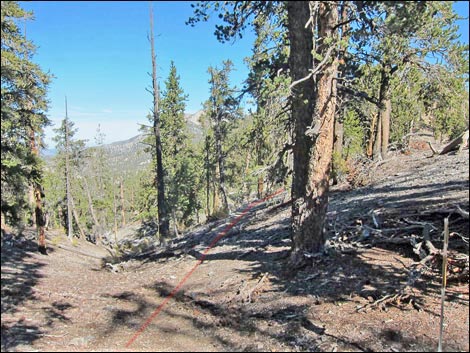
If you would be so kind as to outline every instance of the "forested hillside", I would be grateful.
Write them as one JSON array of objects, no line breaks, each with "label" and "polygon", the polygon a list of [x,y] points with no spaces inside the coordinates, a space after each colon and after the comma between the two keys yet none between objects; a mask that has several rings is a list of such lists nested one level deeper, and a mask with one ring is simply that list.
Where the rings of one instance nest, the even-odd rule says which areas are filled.
[{"label": "forested hillside", "polygon": [[[203,80],[208,88],[196,114],[187,114],[191,96],[202,93],[188,90],[183,61],[196,64],[196,53],[184,52],[185,46],[162,46],[161,36],[173,34],[170,21],[155,21],[153,5],[138,24],[146,22],[146,50],[136,50],[131,24],[126,35],[131,47],[125,51],[112,35],[100,44],[89,38],[89,57],[108,45],[112,61],[93,70],[93,59],[84,63],[89,69],[88,101],[107,96],[95,115],[85,113],[79,103],[69,104],[68,92],[57,92],[71,76],[79,86],[81,71],[63,73],[68,60],[56,61],[58,77],[37,64],[35,55],[48,62],[55,54],[42,52],[28,36],[35,33],[34,14],[21,8],[25,5],[11,0],[1,4],[1,122],[2,315],[9,316],[2,328],[2,350],[110,350],[115,349],[162,350],[194,350],[198,341],[202,350],[298,351],[375,350],[442,350],[444,329],[450,335],[443,348],[468,351],[469,209],[468,145],[469,141],[469,44],[461,35],[466,28],[454,2],[432,1],[369,2],[365,1],[213,1],[185,3],[191,10],[191,16],[181,16],[186,30],[197,31],[210,24],[215,35],[200,40],[205,63]],[[150,69],[125,62],[121,92],[143,72],[142,93],[152,102],[147,106],[128,106],[141,92],[108,98],[98,73],[107,72],[130,52],[133,58],[144,58]],[[205,40],[227,46],[252,36],[253,42],[243,61],[249,70],[240,87],[234,83],[238,67],[230,57],[215,62]],[[126,112],[125,120],[139,126],[139,134],[127,140],[107,143],[109,122],[123,123],[122,112]],[[57,111],[57,95],[64,114],[53,126],[53,136],[46,136],[46,130],[52,123],[51,106]],[[145,329],[164,332],[164,336],[133,346]],[[168,327],[150,324],[160,312],[168,318]],[[89,126],[91,119],[97,130],[83,138],[79,126]],[[88,4],[119,9],[122,3]],[[182,4],[164,3],[164,12]],[[118,82],[108,73],[109,89]],[[177,304],[174,310],[164,307],[173,299]],[[446,287],[452,287],[454,294],[445,297]],[[452,308],[444,318],[444,302]],[[213,334],[211,339],[201,333],[205,328]],[[50,153],[42,153],[47,138]],[[370,314],[371,325],[362,315]]]}]

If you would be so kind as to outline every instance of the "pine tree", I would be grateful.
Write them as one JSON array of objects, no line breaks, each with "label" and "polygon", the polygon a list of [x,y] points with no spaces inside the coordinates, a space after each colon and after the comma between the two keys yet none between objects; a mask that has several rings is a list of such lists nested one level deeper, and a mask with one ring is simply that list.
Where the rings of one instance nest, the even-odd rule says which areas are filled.
[{"label": "pine tree", "polygon": [[34,218],[38,231],[39,250],[45,253],[45,245],[43,199],[42,177],[43,169],[39,155],[39,151],[42,146],[41,140],[43,129],[49,122],[45,114],[48,102],[46,97],[47,89],[51,76],[42,72],[38,65],[31,62],[31,58],[35,51],[34,45],[26,39],[19,29],[18,22],[32,17],[32,13],[26,12],[14,1],[2,3],[1,12],[1,20],[2,24],[1,35],[2,40],[1,49],[1,127],[1,181],[2,185],[1,208],[2,228],[7,222],[18,224],[23,214],[27,213],[27,204],[25,200],[26,190],[30,185],[34,192]]},{"label": "pine tree", "polygon": [[150,36],[152,67],[152,83],[153,105],[152,115],[153,125],[153,132],[155,139],[155,162],[156,167],[155,180],[155,185],[157,190],[158,208],[158,220],[159,224],[158,231],[161,236],[167,236],[169,232],[169,217],[165,194],[164,171],[162,152],[161,131],[161,126],[159,106],[159,89],[157,81],[157,65],[154,45],[153,24],[153,13],[151,8],[150,11]]},{"label": "pine tree", "polygon": [[73,224],[73,220],[75,217],[75,224],[79,230],[81,235],[84,236],[78,215],[76,214],[76,210],[72,192],[72,181],[75,171],[79,169],[83,161],[83,153],[85,144],[85,140],[75,140],[74,137],[77,131],[77,130],[74,126],[75,124],[68,118],[67,107],[66,110],[66,116],[62,121],[60,126],[53,131],[57,134],[53,139],[56,143],[56,147],[58,153],[56,157],[58,163],[57,165],[63,173],[65,195],[63,195],[63,199],[65,212],[65,223],[67,231],[67,236],[71,241],[74,235]]},{"label": "pine tree", "polygon": [[[434,65],[433,61],[439,59],[445,62],[452,59],[447,55],[456,51],[450,49],[456,45],[456,36],[457,27],[455,21],[457,17],[452,8],[452,2],[421,2],[417,1],[403,2],[390,2],[366,3],[362,5],[362,11],[367,15],[367,20],[362,22],[363,26],[355,30],[353,37],[356,59],[368,65],[373,65],[379,76],[377,99],[378,116],[373,143],[374,147],[374,159],[381,159],[386,157],[390,140],[390,135],[392,111],[392,100],[393,80],[396,75],[412,66],[427,71]],[[433,60],[429,61],[430,56],[434,56]]]},{"label": "pine tree", "polygon": [[[209,82],[210,86],[210,96],[204,107],[205,114],[212,132],[213,140],[214,146],[215,170],[214,174],[217,187],[214,191],[214,211],[223,214],[228,214],[228,203],[226,185],[226,151],[224,146],[226,142],[229,131],[233,128],[233,122],[240,117],[241,113],[234,93],[235,89],[229,86],[229,75],[234,64],[229,60],[223,62],[223,69],[209,67],[208,72],[210,76]],[[210,146],[210,140],[206,140],[207,152]],[[218,205],[218,201],[220,197],[222,202],[221,208]]]},{"label": "pine tree", "polygon": [[167,198],[167,204],[172,213],[174,234],[177,234],[179,221],[188,221],[195,208],[195,200],[191,198],[196,180],[196,175],[192,165],[194,164],[191,149],[189,136],[187,130],[187,124],[185,118],[185,102],[187,98],[180,85],[180,80],[175,65],[171,62],[169,76],[165,83],[166,88],[162,95],[160,107],[162,150],[163,160],[166,172]]}]

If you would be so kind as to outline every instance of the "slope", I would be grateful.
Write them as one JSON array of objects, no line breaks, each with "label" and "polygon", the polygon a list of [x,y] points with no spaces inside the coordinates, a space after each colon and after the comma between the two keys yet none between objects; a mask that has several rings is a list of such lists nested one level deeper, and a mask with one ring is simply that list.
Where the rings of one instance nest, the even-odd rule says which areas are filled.
[{"label": "slope", "polygon": [[[419,241],[424,222],[430,225],[432,242],[439,248],[443,217],[450,215],[451,249],[455,254],[468,255],[468,221],[457,212],[457,206],[468,212],[469,181],[468,149],[459,154],[427,158],[425,154],[399,155],[373,169],[371,184],[354,190],[333,190],[328,214],[330,235],[325,255],[310,255],[312,265],[296,272],[289,271],[286,265],[289,247],[289,206],[264,203],[251,208],[204,256],[207,247],[236,217],[203,226],[144,257],[128,258],[109,267],[106,250],[80,241],[75,248],[60,234],[49,234],[50,254],[42,256],[34,252],[33,232],[20,240],[11,234],[2,235],[2,350],[17,351],[304,351],[431,351],[436,349],[439,329],[440,295],[439,257],[417,276],[412,276],[421,257],[414,253],[411,238]],[[447,293],[445,312],[444,350],[469,351],[468,276],[458,267],[453,267]],[[156,311],[169,295],[173,296],[160,310]],[[186,278],[178,291],[171,293]],[[395,294],[405,294],[389,301]]]}]

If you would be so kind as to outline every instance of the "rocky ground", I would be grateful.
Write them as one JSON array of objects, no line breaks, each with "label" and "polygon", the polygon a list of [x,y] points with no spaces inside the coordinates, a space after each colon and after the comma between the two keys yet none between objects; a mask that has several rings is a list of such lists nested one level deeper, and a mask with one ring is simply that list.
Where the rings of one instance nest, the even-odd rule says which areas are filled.
[{"label": "rocky ground", "polygon": [[[456,153],[429,158],[429,151],[396,155],[387,161],[366,167],[369,185],[352,189],[344,185],[333,187],[328,214],[329,237],[324,254],[306,254],[311,264],[296,272],[288,270],[286,262],[290,245],[289,232],[289,205],[253,205],[246,214],[238,213],[231,218],[201,227],[161,247],[142,252],[141,256],[126,256],[118,260],[101,247],[82,241],[72,246],[59,232],[48,232],[49,252],[47,256],[37,253],[33,230],[26,230],[22,239],[10,234],[2,234],[1,282],[2,310],[1,351],[436,351],[438,345],[440,314],[440,267],[443,219],[449,217],[451,259],[446,299],[443,344],[444,351],[469,351],[468,220],[464,216],[469,207],[469,149]],[[426,227],[428,238],[438,251],[425,262],[423,235]],[[206,253],[207,248],[219,236],[220,240]]]}]

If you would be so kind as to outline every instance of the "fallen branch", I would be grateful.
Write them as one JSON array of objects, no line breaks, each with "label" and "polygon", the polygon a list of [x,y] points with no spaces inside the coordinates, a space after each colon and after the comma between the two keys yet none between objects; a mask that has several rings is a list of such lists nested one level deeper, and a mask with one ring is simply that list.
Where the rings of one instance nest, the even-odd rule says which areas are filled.
[{"label": "fallen branch", "polygon": [[465,219],[469,219],[469,212],[465,211],[462,209],[461,209],[459,205],[456,205],[456,209],[455,212],[462,216]]},{"label": "fallen branch", "polygon": [[253,292],[259,288],[263,282],[267,277],[268,276],[268,272],[267,271],[264,275],[258,282],[248,293],[248,302],[250,303],[252,302],[252,298],[251,297]]},{"label": "fallen branch", "polygon": [[433,156],[437,154],[439,155],[443,155],[448,153],[458,148],[459,153],[460,152],[467,146],[468,146],[469,136],[469,131],[467,128],[467,130],[463,132],[457,137],[453,140],[448,143],[441,151],[437,151],[428,140],[428,144],[431,149],[433,153],[432,157]]},{"label": "fallen branch", "polygon": [[443,251],[442,272],[442,276],[441,299],[440,323],[439,341],[438,346],[438,352],[442,352],[443,324],[444,326],[444,312],[445,292],[447,276],[447,250],[448,246],[449,236],[448,218],[444,218],[444,244]]},{"label": "fallen branch", "polygon": [[459,147],[459,152],[463,149],[465,145],[468,145],[469,134],[469,130],[468,129],[465,131],[456,138],[450,142],[445,146],[444,147],[439,154],[442,155],[448,153],[453,150]]}]

